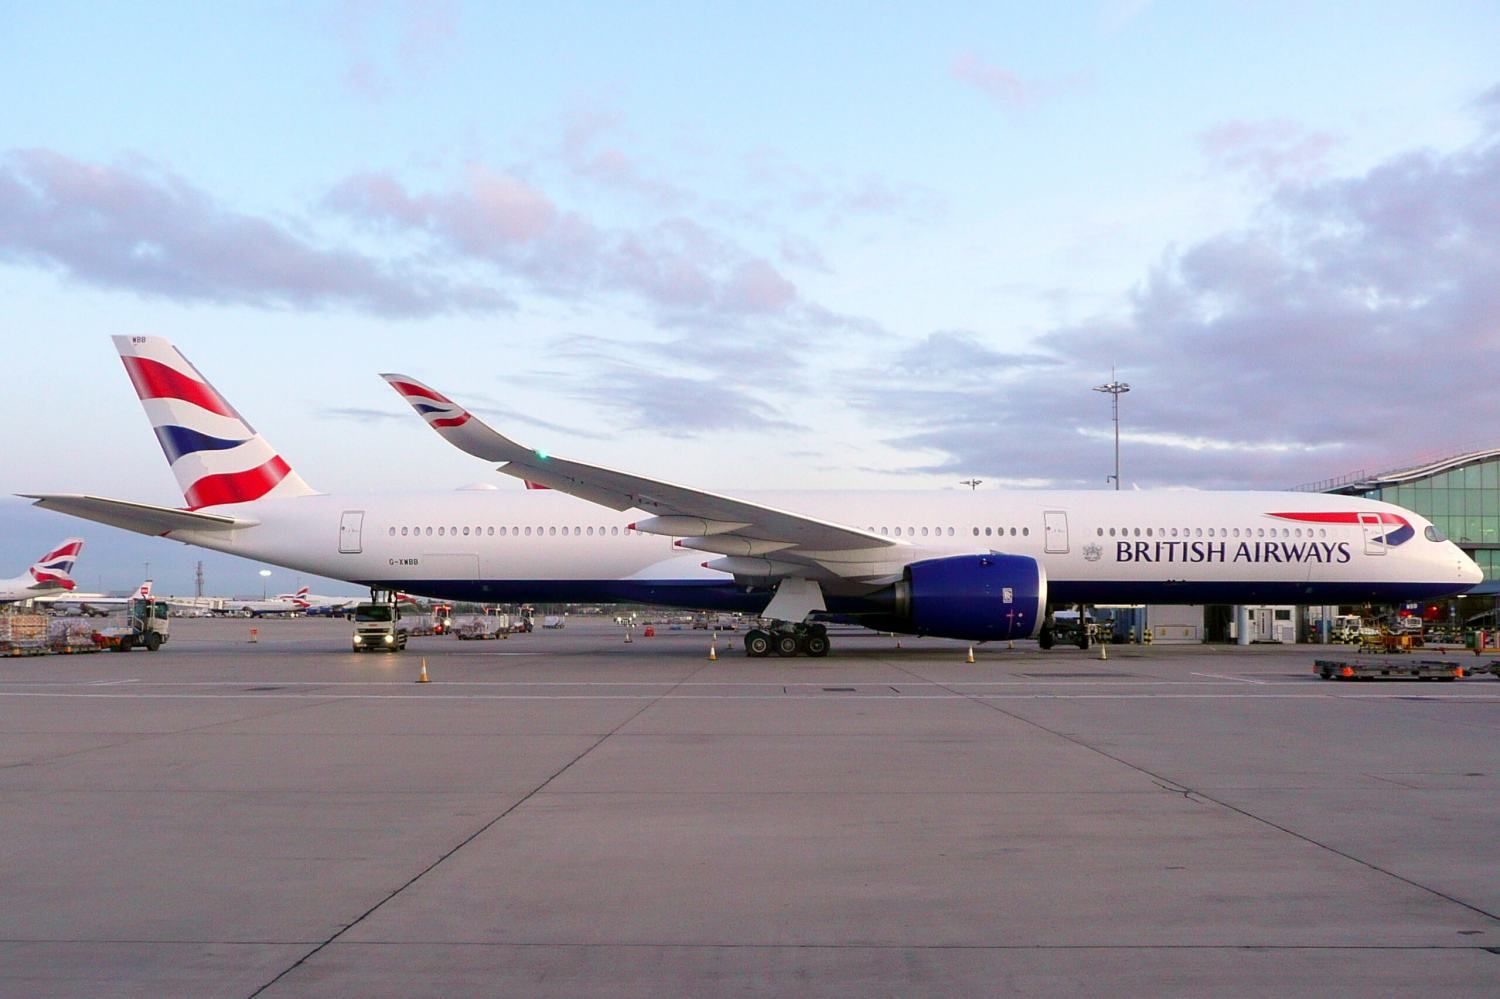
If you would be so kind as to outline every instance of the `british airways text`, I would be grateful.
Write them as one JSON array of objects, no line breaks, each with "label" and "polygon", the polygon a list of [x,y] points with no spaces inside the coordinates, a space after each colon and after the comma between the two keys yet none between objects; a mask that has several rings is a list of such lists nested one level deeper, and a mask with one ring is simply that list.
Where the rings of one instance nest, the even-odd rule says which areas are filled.
[{"label": "british airways text", "polygon": [[1235,542],[1232,547],[1229,542],[1175,541],[1117,541],[1116,561],[1148,563],[1312,563],[1346,564],[1352,560],[1351,550],[1348,542]]}]

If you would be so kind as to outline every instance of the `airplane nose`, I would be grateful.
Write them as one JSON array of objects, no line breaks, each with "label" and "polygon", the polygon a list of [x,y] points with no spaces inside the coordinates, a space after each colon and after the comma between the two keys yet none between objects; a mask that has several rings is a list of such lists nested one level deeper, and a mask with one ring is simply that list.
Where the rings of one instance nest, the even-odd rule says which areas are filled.
[{"label": "airplane nose", "polygon": [[1471,586],[1480,584],[1484,579],[1483,571],[1470,557],[1461,554],[1460,576],[1462,581]]}]

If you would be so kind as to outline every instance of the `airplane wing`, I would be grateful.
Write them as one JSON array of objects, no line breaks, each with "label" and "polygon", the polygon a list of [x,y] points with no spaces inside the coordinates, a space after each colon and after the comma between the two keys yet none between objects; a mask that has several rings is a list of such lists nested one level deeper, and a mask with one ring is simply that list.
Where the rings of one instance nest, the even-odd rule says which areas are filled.
[{"label": "airplane wing", "polygon": [[152,536],[161,536],[173,531],[185,530],[218,532],[253,526],[259,522],[252,519],[202,513],[80,494],[17,494],[35,501],[35,506]]},{"label": "airplane wing", "polygon": [[[639,530],[682,538],[683,547],[728,556],[713,566],[738,575],[805,575],[809,567],[819,567],[830,577],[873,579],[896,573],[913,557],[906,543],[854,527],[646,477],[566,459],[526,447],[498,433],[461,406],[413,378],[396,374],[382,375],[442,437],[460,449],[483,460],[499,462],[501,472],[617,510],[638,509],[657,515],[636,525]],[[748,564],[769,557],[772,569]],[[777,563],[792,571],[775,571]]]}]

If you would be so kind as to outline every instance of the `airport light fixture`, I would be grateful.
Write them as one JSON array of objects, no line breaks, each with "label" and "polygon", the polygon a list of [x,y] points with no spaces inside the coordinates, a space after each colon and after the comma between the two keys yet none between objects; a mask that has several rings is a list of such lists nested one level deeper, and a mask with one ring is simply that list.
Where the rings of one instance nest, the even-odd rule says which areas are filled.
[{"label": "airport light fixture", "polygon": [[267,582],[272,573],[270,569],[263,569],[258,572],[263,581],[263,591],[262,598],[263,600],[267,599]]},{"label": "airport light fixture", "polygon": [[1112,365],[1111,374],[1111,381],[1104,385],[1094,387],[1094,391],[1110,394],[1112,398],[1112,412],[1114,427],[1114,473],[1112,477],[1117,492],[1120,488],[1119,409],[1119,399],[1120,395],[1130,390],[1130,386],[1126,383],[1119,382],[1115,376],[1115,370]]},{"label": "airport light fixture", "polygon": [[978,488],[976,487],[984,481],[976,478],[972,478],[967,480],[961,480],[960,484],[971,486],[970,487],[972,491]]}]

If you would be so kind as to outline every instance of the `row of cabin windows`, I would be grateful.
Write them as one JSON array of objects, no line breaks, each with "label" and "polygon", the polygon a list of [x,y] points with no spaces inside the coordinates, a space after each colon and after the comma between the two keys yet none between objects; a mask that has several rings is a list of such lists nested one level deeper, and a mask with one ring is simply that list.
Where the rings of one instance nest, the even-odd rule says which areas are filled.
[{"label": "row of cabin windows", "polygon": [[[1123,528],[1118,529],[1111,527],[1107,531],[1109,537],[1176,537],[1263,538],[1327,538],[1327,528],[1308,529],[1275,527],[1243,528],[1196,528],[1192,529],[1184,528]],[[1106,528],[1097,528],[1097,536],[1103,537],[1106,533]]]},{"label": "row of cabin windows", "polygon": [[395,527],[388,528],[388,536],[416,537],[477,536],[523,537],[551,535],[574,536],[618,536],[621,532],[619,527],[582,527],[576,526],[528,527],[467,527]]},{"label": "row of cabin windows", "polygon": [[[930,537],[955,536],[955,528],[949,527],[918,528],[909,526],[904,528],[898,527],[879,527],[879,532],[882,536],[909,537]],[[976,536],[1002,536],[1007,535],[1007,528],[974,527],[971,532]],[[1010,536],[1029,536],[1029,528],[1009,527],[1008,532]],[[874,533],[877,529],[873,526],[868,528],[869,533]]]},{"label": "row of cabin windows", "polygon": [[[480,536],[520,537],[543,536],[616,536],[620,535],[620,527],[541,527],[479,527],[392,527],[388,528],[389,536],[413,537]],[[879,527],[882,536],[910,537],[954,537],[954,527],[898,527]],[[971,530],[976,537],[982,534],[987,537],[1007,535],[1007,528],[975,527]],[[1029,528],[1009,527],[1008,535],[1029,537]],[[868,529],[872,533],[877,529],[872,526]]]},{"label": "row of cabin windows", "polygon": [[[392,527],[388,529],[389,536],[415,537],[476,536],[525,537],[538,536],[620,536],[620,527],[519,527],[448,527]],[[1173,528],[1111,528],[1106,530],[1109,537],[1142,537],[1277,538],[1327,538],[1327,529],[1299,528]],[[910,537],[954,537],[954,527],[879,527],[881,536]],[[983,527],[973,527],[973,536],[1000,537],[1029,537],[1029,527]],[[1106,528],[1096,528],[1097,536],[1105,537]],[[870,526],[869,530],[872,534],[877,529]]]}]

